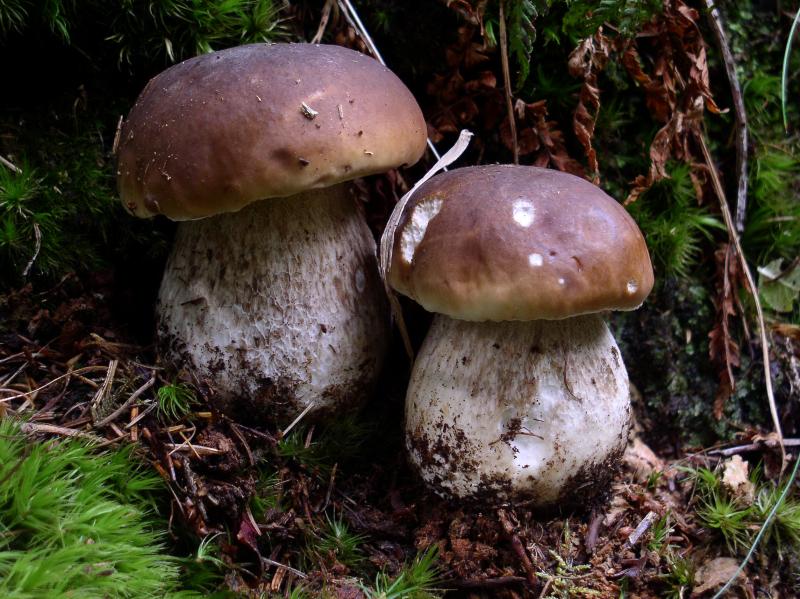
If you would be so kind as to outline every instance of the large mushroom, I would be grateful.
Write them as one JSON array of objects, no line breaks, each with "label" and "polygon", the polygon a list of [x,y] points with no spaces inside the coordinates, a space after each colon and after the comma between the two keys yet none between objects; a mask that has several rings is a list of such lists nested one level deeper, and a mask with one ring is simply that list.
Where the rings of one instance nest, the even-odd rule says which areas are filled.
[{"label": "large mushroom", "polygon": [[382,362],[389,330],[385,299],[377,272],[374,239],[354,198],[343,182],[416,162],[425,150],[426,122],[412,94],[396,76],[373,59],[344,47],[306,44],[254,44],[206,54],[175,65],[152,79],[142,92],[122,128],[118,153],[118,185],[123,204],[137,217],[160,215],[181,221],[158,295],[158,335],[167,358],[190,367],[213,387],[225,405],[257,409],[287,421],[301,413],[353,408],[369,393]]},{"label": "large mushroom", "polygon": [[457,169],[433,178],[415,192],[406,205],[394,235],[388,279],[392,287],[437,314],[415,362],[406,400],[406,444],[413,464],[437,493],[461,498],[528,499],[541,506],[572,497],[577,489],[596,488],[608,479],[626,444],[630,413],[628,377],[614,339],[598,313],[608,310],[631,310],[639,306],[652,288],[653,273],[646,245],[638,227],[621,205],[588,181],[560,172],[528,166],[488,166]]}]

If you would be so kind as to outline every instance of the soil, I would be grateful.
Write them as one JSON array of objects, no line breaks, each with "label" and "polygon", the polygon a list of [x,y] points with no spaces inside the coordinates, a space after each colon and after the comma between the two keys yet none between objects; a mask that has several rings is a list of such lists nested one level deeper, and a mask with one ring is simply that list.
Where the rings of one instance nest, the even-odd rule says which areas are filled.
[{"label": "soil", "polygon": [[[401,428],[403,391],[409,366],[396,342],[377,395],[360,416],[359,425],[366,432],[353,448],[308,459],[280,450],[278,427],[255,427],[243,417],[235,421],[208,408],[209,389],[199,386],[200,406],[178,422],[164,422],[152,411],[129,426],[152,402],[152,389],[142,394],[141,407],[127,410],[107,426],[96,427],[94,413],[106,402],[123,402],[121,389],[137,389],[154,375],[164,383],[189,375],[157,369],[153,347],[140,345],[117,315],[126,313],[119,304],[132,294],[120,291],[110,271],[80,278],[72,275],[44,293],[25,287],[0,299],[0,381],[26,395],[0,404],[0,411],[22,412],[34,422],[102,436],[116,443],[137,442],[145,459],[162,475],[170,490],[172,534],[201,539],[215,532],[232,531],[231,542],[222,544],[223,560],[241,567],[226,578],[230,587],[255,594],[259,589],[282,594],[299,581],[299,575],[275,563],[301,569],[312,592],[323,588],[339,597],[362,597],[347,566],[330,554],[308,559],[306,547],[330,513],[342,518],[352,532],[365,537],[366,572],[396,573],[420,551],[438,546],[439,586],[451,597],[492,597],[589,596],[587,588],[600,597],[662,597],[667,591],[665,553],[654,548],[650,529],[636,539],[631,535],[646,517],[657,520],[668,515],[673,530],[667,535],[672,554],[689,557],[698,565],[725,552],[723,544],[695,523],[690,482],[680,470],[665,465],[640,442],[629,448],[605,493],[576,505],[536,511],[522,502],[514,504],[461,504],[444,500],[427,491],[405,462]],[[748,577],[734,593],[752,598],[765,588],[788,590],[789,581],[759,562],[748,569]],[[346,436],[349,429],[333,422],[326,431],[320,424],[300,428],[302,444],[312,452],[332,438]],[[279,502],[254,515],[252,497],[264,494],[263,473],[270,473],[278,480]],[[118,365],[107,397],[97,397],[114,359]],[[684,464],[693,462],[683,451]]]}]

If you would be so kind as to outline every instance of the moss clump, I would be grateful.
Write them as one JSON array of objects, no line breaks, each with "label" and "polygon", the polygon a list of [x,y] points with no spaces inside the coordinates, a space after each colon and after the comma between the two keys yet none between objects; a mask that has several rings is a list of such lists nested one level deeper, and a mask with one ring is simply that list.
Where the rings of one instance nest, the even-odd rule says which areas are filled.
[{"label": "moss clump", "polygon": [[11,599],[80,597],[84,598],[119,597],[152,598],[168,596],[178,588],[180,570],[178,560],[165,553],[161,537],[149,515],[153,493],[163,485],[156,475],[137,470],[127,450],[96,454],[78,441],[28,443],[16,425],[7,419],[0,422],[0,596]]},{"label": "moss clump", "polygon": [[279,0],[204,0],[157,2],[141,2],[126,0],[112,4],[96,0],[90,0],[79,3],[68,0],[51,0],[41,3],[30,0],[7,0],[0,7],[0,42],[13,35],[24,35],[36,31],[47,31],[67,45],[73,45],[86,51],[101,50],[98,55],[117,56],[118,62],[133,65],[151,61],[174,62],[202,53],[244,43],[273,41],[287,35],[280,14],[286,3]]},{"label": "moss clump", "polygon": [[0,119],[0,153],[11,160],[22,172],[0,166],[0,288],[12,288],[31,280],[56,281],[69,271],[94,269],[136,256],[137,262],[157,261],[166,255],[168,223],[148,222],[134,219],[125,213],[117,197],[112,146],[118,116],[124,112],[125,100],[93,97],[71,112],[69,95],[65,94],[55,101],[48,112],[34,108],[9,112]]}]

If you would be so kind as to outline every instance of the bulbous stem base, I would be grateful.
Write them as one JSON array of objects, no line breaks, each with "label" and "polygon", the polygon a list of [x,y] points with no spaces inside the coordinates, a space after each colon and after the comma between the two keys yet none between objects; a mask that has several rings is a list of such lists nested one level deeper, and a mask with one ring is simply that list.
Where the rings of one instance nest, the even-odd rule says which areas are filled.
[{"label": "bulbous stem base", "polygon": [[551,504],[608,480],[626,444],[630,417],[628,378],[617,346],[606,325],[597,314],[556,321],[506,322],[468,322],[437,315],[415,363],[406,401],[406,442],[412,461],[424,479],[438,494],[462,498],[527,499],[538,505]]}]

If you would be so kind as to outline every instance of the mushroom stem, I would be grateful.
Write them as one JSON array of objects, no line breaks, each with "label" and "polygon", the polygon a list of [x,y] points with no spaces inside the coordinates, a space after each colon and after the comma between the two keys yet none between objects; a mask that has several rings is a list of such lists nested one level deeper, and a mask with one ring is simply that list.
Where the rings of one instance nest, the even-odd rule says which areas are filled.
[{"label": "mushroom stem", "polygon": [[192,368],[201,380],[205,378],[227,408],[253,417],[272,416],[288,421],[312,404],[311,413],[330,410],[341,411],[358,407],[371,390],[383,362],[389,326],[384,293],[378,277],[374,237],[344,184],[287,197],[261,201],[234,213],[180,224],[160,289],[158,303],[160,343],[167,358]]},{"label": "mushroom stem", "polygon": [[437,314],[415,363],[406,400],[406,441],[412,461],[428,484],[446,494],[463,498],[485,494],[499,499],[532,498],[538,504],[554,503],[584,485],[601,484],[608,479],[626,443],[630,411],[628,378],[617,346],[604,321],[594,314],[556,321],[504,322],[467,322]]}]

